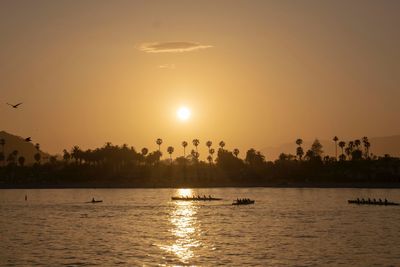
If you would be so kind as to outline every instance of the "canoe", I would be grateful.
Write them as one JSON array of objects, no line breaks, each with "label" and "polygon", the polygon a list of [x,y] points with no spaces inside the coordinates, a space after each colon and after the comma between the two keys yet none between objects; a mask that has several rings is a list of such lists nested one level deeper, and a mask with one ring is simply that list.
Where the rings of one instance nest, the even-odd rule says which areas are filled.
[{"label": "canoe", "polygon": [[187,197],[189,198],[183,197],[171,197],[171,200],[178,201],[176,200],[181,201],[218,201],[223,199],[221,198],[211,198],[205,197],[207,198],[201,197],[200,198],[194,197],[195,198],[191,197]]},{"label": "canoe", "polygon": [[249,200],[251,201],[243,202],[238,202],[236,201],[231,204],[233,205],[248,205],[253,204],[256,202],[253,200]]},{"label": "canoe", "polygon": [[348,204],[366,205],[372,205],[389,206],[396,206],[400,205],[399,203],[391,202],[387,202],[381,201],[383,202],[373,201],[368,201],[348,200]]},{"label": "canoe", "polygon": [[101,203],[104,201],[102,200],[96,200],[94,201],[89,201],[85,203]]}]

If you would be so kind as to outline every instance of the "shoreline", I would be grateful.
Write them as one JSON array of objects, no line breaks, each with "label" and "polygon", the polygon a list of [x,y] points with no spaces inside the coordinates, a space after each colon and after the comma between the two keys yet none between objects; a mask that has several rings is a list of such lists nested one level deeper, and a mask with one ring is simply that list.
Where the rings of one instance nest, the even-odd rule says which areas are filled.
[{"label": "shoreline", "polygon": [[102,186],[96,185],[57,185],[22,185],[18,186],[12,185],[9,186],[5,185],[0,185],[0,190],[25,189],[165,189],[188,188],[196,189],[197,188],[281,188],[316,189],[400,189],[400,183],[291,183],[289,184],[280,184],[258,185],[214,185],[210,186],[198,185],[182,185],[160,186],[147,186],[117,185],[113,186],[107,185]]}]

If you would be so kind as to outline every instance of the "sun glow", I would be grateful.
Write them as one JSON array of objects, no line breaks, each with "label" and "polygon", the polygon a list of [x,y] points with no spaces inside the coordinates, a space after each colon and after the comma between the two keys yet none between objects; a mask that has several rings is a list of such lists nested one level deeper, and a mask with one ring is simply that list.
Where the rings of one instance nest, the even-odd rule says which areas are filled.
[{"label": "sun glow", "polygon": [[190,109],[184,106],[180,107],[177,111],[177,116],[180,121],[186,121],[190,118],[191,114],[191,113]]},{"label": "sun glow", "polygon": [[182,189],[178,189],[178,196],[185,196],[183,197],[188,196],[192,196],[193,193],[191,189],[186,189],[180,188]]}]

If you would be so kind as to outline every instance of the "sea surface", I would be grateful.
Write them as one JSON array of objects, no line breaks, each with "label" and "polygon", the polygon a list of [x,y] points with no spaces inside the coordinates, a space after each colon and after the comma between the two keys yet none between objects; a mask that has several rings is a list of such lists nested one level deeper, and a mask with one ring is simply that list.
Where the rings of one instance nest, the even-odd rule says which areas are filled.
[{"label": "sea surface", "polygon": [[[361,206],[346,204],[349,198],[386,198],[400,203],[400,189],[285,189],[263,188],[225,188],[220,189],[110,189],[0,190],[0,266],[214,266],[218,265],[239,266],[400,266],[400,206]],[[223,201],[203,202],[170,201],[171,196],[193,194],[210,195],[223,198]],[[247,206],[231,206],[232,200],[243,197],[254,199],[257,203]],[[85,203],[93,198],[104,201],[97,204]]]}]

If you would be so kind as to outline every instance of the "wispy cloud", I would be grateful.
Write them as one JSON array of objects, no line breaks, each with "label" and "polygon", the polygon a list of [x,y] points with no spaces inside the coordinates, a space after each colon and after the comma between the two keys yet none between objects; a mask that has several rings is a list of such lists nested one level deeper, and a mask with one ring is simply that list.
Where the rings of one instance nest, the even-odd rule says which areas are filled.
[{"label": "wispy cloud", "polygon": [[174,64],[162,64],[164,65],[159,65],[158,68],[163,69],[175,69],[176,67],[176,65]]},{"label": "wispy cloud", "polygon": [[143,44],[138,48],[142,51],[149,53],[173,53],[186,52],[210,48],[214,46],[208,45],[203,45],[198,43],[192,42],[155,42],[153,43],[145,43]]}]

